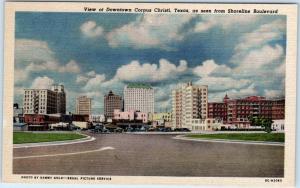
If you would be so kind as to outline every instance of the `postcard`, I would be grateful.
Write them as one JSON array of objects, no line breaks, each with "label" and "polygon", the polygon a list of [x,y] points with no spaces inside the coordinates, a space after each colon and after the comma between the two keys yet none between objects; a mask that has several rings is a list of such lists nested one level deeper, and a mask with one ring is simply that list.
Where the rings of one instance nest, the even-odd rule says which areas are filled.
[{"label": "postcard", "polygon": [[41,2],[5,2],[5,43],[3,120],[3,181],[8,182],[31,183],[116,184],[214,185],[295,186],[296,80],[297,22],[297,4],[213,4],[191,3],[123,3]]}]

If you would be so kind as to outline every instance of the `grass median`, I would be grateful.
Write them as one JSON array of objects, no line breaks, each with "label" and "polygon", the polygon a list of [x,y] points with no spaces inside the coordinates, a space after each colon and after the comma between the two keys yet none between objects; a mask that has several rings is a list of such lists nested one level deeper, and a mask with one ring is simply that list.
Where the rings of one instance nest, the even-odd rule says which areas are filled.
[{"label": "grass median", "polygon": [[186,136],[190,138],[209,139],[216,139],[233,140],[252,141],[257,141],[276,142],[283,142],[285,141],[285,137],[284,133],[224,133],[220,134],[191,134]]},{"label": "grass median", "polygon": [[24,132],[14,132],[13,135],[13,144],[33,143],[46,142],[60,141],[73,140],[82,138],[86,137],[86,136],[76,133],[42,133]]}]

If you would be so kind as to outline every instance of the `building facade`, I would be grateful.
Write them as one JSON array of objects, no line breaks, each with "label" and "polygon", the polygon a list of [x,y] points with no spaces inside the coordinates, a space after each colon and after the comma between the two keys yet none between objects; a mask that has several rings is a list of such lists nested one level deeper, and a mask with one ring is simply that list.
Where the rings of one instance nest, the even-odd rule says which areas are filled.
[{"label": "building facade", "polygon": [[225,129],[225,126],[222,121],[223,120],[211,118],[206,118],[208,119],[192,119],[192,125],[191,130],[194,131],[204,131],[221,130],[223,126]]},{"label": "building facade", "polygon": [[190,82],[185,85],[184,85],[177,89],[172,91],[172,109],[173,127],[176,128],[187,128],[191,129],[192,127],[192,119],[206,119],[208,115],[208,86],[204,85],[194,85]]},{"label": "building facade", "polygon": [[65,114],[66,110],[66,95],[64,91],[64,86],[62,85],[53,85],[51,89],[52,90],[46,89],[24,89],[23,105],[24,113],[25,114],[51,114],[60,113]]},{"label": "building facade", "polygon": [[76,114],[83,115],[90,115],[91,113],[91,103],[92,99],[86,96],[79,96],[76,100]]},{"label": "building facade", "polygon": [[104,97],[104,114],[106,117],[107,118],[112,119],[114,116],[114,110],[117,109],[122,110],[122,97],[118,95],[116,95],[111,91],[106,95]]},{"label": "building facade", "polygon": [[272,101],[268,100],[267,101],[265,97],[255,96],[252,96],[241,99],[233,99],[228,101],[227,103],[228,107],[227,111],[228,117],[227,123],[231,124],[235,124],[238,128],[246,128],[250,126],[249,118],[250,116],[255,117],[260,117],[270,119],[272,119]]},{"label": "building facade", "polygon": [[89,115],[89,121],[95,123],[101,123],[106,121],[106,118],[104,114],[92,114],[94,115]]},{"label": "building facade", "polygon": [[285,121],[284,119],[276,119],[275,121],[274,119],[271,126],[272,130],[279,131],[284,131]]},{"label": "building facade", "polygon": [[135,110],[125,111],[124,112],[117,109],[115,110],[114,111],[114,117],[113,119],[117,121],[129,122],[132,121],[140,121],[144,123],[148,123],[148,113],[133,111]]},{"label": "building facade", "polygon": [[66,93],[64,91],[64,86],[62,85],[53,85],[51,89],[53,91],[56,93],[56,99],[57,113],[60,113],[65,114],[66,112]]},{"label": "building facade", "polygon": [[125,86],[124,91],[124,111],[139,111],[145,113],[154,113],[154,89],[149,85],[136,83],[132,83]]},{"label": "building facade", "polygon": [[272,101],[272,119],[274,120],[278,120],[285,119],[285,99],[277,99]]},{"label": "building facade", "polygon": [[284,119],[285,100],[283,99],[274,100],[259,96],[251,96],[243,98],[237,99],[229,99],[227,94],[222,102],[216,103],[209,103],[209,118],[215,118],[223,120],[224,123],[227,124],[235,125],[236,128],[249,128],[250,124],[249,117],[260,117],[268,119],[277,120]]}]

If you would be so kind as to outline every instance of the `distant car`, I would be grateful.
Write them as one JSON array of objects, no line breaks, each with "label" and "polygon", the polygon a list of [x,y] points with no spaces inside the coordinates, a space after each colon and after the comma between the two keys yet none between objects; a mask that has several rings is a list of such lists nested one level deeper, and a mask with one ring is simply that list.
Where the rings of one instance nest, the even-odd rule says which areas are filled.
[{"label": "distant car", "polygon": [[177,132],[192,132],[187,128],[175,128],[174,131]]},{"label": "distant car", "polygon": [[130,127],[129,126],[126,130],[126,132],[134,132],[134,129]]},{"label": "distant car", "polygon": [[118,127],[119,128],[117,128],[113,131],[116,133],[122,133],[124,130],[123,129]]},{"label": "distant car", "polygon": [[190,132],[192,131],[187,128],[182,128],[182,131],[185,132]]},{"label": "distant car", "polygon": [[104,133],[110,133],[110,131],[108,130],[109,129],[103,128],[101,132]]},{"label": "distant car", "polygon": [[148,131],[151,132],[155,131],[155,128],[149,128]]}]

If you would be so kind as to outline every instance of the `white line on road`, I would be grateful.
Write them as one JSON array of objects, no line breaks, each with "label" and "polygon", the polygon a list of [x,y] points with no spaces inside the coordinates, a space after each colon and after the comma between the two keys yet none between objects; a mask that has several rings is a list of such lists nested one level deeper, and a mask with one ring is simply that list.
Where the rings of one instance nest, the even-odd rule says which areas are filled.
[{"label": "white line on road", "polygon": [[67,153],[57,154],[41,155],[26,156],[20,157],[15,157],[12,159],[21,159],[34,158],[49,157],[61,156],[70,155],[84,154],[89,153],[98,152],[106,150],[113,150],[116,148],[110,147],[102,147],[102,148],[95,150],[83,151],[79,152]]}]

